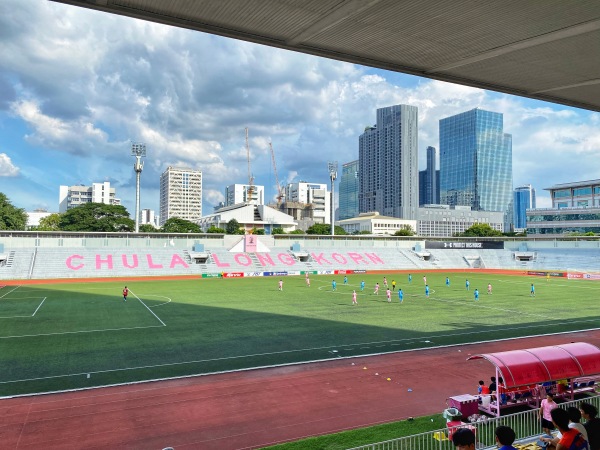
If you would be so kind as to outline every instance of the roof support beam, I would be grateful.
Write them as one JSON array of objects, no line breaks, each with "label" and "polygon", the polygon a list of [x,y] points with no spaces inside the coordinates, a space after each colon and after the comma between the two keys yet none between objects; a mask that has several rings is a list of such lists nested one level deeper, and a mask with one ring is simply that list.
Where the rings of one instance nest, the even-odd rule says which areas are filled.
[{"label": "roof support beam", "polygon": [[594,32],[600,30],[600,19],[573,26],[520,41],[500,47],[466,58],[428,70],[426,73],[431,74],[439,72],[443,72],[474,63],[497,57],[520,50],[548,43],[573,37],[583,34]]},{"label": "roof support beam", "polygon": [[593,85],[600,84],[600,78],[596,78],[598,79],[594,79],[574,84],[568,85],[559,86],[533,92],[529,93],[532,94],[536,94],[566,89],[580,87]]}]

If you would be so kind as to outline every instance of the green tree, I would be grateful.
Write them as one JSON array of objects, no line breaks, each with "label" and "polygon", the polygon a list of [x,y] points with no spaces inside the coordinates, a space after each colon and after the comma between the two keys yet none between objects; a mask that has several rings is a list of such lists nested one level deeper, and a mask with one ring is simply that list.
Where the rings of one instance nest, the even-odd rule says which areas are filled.
[{"label": "green tree", "polygon": [[235,219],[232,219],[227,222],[226,229],[226,233],[231,235],[234,234],[239,234],[240,226],[239,222]]},{"label": "green tree", "polygon": [[[331,226],[328,224],[314,224],[306,230],[306,234],[325,235],[331,235]],[[335,226],[334,231],[335,235],[347,235],[346,231],[340,226]]]},{"label": "green tree", "polygon": [[475,223],[469,228],[463,232],[460,236],[467,237],[489,237],[502,236],[502,232],[494,229],[488,224],[484,223]]},{"label": "green tree", "polygon": [[285,234],[285,232],[282,227],[274,227],[271,232],[272,235],[281,234]]},{"label": "green tree", "polygon": [[109,205],[101,203],[86,203],[69,210],[60,216],[59,226],[61,230],[66,231],[116,232],[126,232],[135,230],[135,223],[130,217],[128,212],[124,206],[120,205]]},{"label": "green tree", "polygon": [[201,233],[201,229],[199,225],[188,220],[176,217],[172,217],[167,220],[163,225],[160,232],[167,233]]},{"label": "green tree", "polygon": [[160,231],[153,226],[154,225],[148,224],[143,224],[139,225],[139,232],[148,233],[156,233]]},{"label": "green tree", "polygon": [[32,228],[32,230],[39,231],[60,231],[60,223],[61,215],[58,213],[53,213],[49,215],[40,219],[38,226]]},{"label": "green tree", "polygon": [[[298,235],[303,234],[301,235],[306,234],[303,230],[299,229],[295,229],[297,230],[294,230],[288,233],[291,234]],[[283,234],[282,232],[281,234]]]},{"label": "green tree", "polygon": [[410,226],[407,226],[403,228],[398,230],[394,233],[394,236],[412,236],[415,234]]},{"label": "green tree", "polygon": [[252,234],[259,235],[265,235],[265,229],[263,228],[258,229],[254,228]]},{"label": "green tree", "polygon": [[206,231],[207,233],[216,234],[225,234],[226,232],[226,230],[222,228],[217,227],[213,225]]},{"label": "green tree", "polygon": [[13,206],[6,195],[0,192],[0,230],[25,230],[27,221],[27,215],[24,209]]}]

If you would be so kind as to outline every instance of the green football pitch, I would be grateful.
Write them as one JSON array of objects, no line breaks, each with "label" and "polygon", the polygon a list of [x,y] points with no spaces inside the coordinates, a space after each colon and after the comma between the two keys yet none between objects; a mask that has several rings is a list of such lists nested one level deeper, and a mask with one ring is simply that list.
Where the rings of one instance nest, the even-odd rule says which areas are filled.
[{"label": "green football pitch", "polygon": [[[207,279],[164,281],[138,281],[127,283],[131,293],[126,303],[121,296],[122,283],[108,282],[7,286],[0,288],[0,396],[79,388],[327,359],[596,328],[600,325],[600,282],[550,279],[480,273],[436,273],[426,273],[431,295],[426,299],[423,274],[413,274],[412,283],[408,283],[406,274],[387,274],[389,284],[394,279],[404,292],[404,301],[400,305],[396,291],[388,304],[383,286],[377,295],[373,294],[375,282],[383,283],[383,274],[348,275],[348,285],[343,284],[343,276],[312,276],[310,288],[303,277],[284,277],[283,291],[278,291],[278,278]],[[358,306],[352,306],[352,290],[357,290]],[[531,282],[536,286],[536,297],[530,297]],[[480,291],[479,301],[474,300],[474,288]],[[337,291],[332,291],[332,277],[337,281]],[[487,294],[488,282],[494,287],[492,295]],[[465,288],[465,278],[470,280],[470,291]],[[362,279],[366,284],[365,291],[359,290]],[[444,284],[447,274],[451,282],[449,287]]]}]

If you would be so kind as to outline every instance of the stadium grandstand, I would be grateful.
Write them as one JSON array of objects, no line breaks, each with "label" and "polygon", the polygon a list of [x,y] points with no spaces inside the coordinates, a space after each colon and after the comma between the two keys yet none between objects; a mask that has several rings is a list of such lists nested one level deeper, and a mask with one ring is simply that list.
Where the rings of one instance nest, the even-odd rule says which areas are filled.
[{"label": "stadium grandstand", "polygon": [[244,236],[232,235],[110,235],[99,233],[52,233],[13,232],[0,235],[0,279],[41,279],[182,276],[223,276],[234,272],[235,276],[284,275],[299,275],[305,271],[325,274],[334,271],[362,272],[383,271],[391,272],[396,271],[493,269],[548,272],[555,276],[596,278],[595,272],[600,272],[597,262],[600,257],[600,240],[592,238],[482,240],[475,238],[448,238],[441,241],[410,238],[397,238],[340,236],[333,239],[308,236],[256,236],[259,246],[251,251],[245,251]]}]

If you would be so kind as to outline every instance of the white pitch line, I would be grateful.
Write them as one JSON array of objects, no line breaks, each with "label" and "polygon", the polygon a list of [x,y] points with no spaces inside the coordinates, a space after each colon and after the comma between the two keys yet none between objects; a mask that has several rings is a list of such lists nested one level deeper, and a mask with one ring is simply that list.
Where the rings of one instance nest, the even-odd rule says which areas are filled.
[{"label": "white pitch line", "polygon": [[21,286],[17,286],[10,291],[6,293],[1,296],[0,295],[0,299],[5,297],[7,295],[11,293],[16,290],[16,289],[20,287]]},{"label": "white pitch line", "polygon": [[[354,346],[361,345],[398,342],[401,341],[407,341],[413,338],[402,339],[386,341],[379,341],[368,343],[333,345],[332,346],[261,353],[255,354],[233,356],[200,360],[185,361],[153,365],[129,367],[96,371],[87,371],[79,373],[64,374],[52,376],[16,380],[0,381],[0,384],[4,384],[60,378],[72,376],[76,376],[124,371],[146,369],[161,367],[202,363],[271,355],[292,353],[296,352],[347,348]],[[450,337],[494,332],[519,329],[536,328],[543,326],[543,324],[533,326],[505,327],[497,329],[476,331],[461,333],[439,334],[427,337],[428,340],[443,337]],[[415,349],[399,350],[387,352],[382,352],[364,355],[354,355],[349,357],[361,357],[392,353],[438,348],[453,347],[463,345],[469,345],[491,341],[478,341],[472,342],[444,345],[437,345],[433,347],[423,347]],[[540,336],[545,336],[593,330],[597,330],[599,328],[591,328],[591,329],[552,333],[548,333],[529,336],[523,336],[495,339],[491,342],[505,341],[515,339],[521,339]],[[260,366],[263,367],[280,367],[288,365],[303,364],[314,362],[324,362],[323,358],[314,360],[281,364],[279,365]],[[596,322],[596,319],[588,319],[590,320],[566,322],[564,324],[575,323]],[[240,370],[213,372],[214,373],[224,373],[248,370],[250,369],[238,369]],[[139,327],[142,328],[153,328],[151,327]]]},{"label": "white pitch line", "polygon": [[149,308],[136,294],[131,291],[129,291],[132,295],[136,297],[141,304],[148,309],[149,312],[164,326],[166,326],[166,324]]},{"label": "white pitch line", "polygon": [[48,297],[44,297],[42,301],[39,306],[38,306],[34,312],[31,317],[35,316],[35,315],[42,305],[46,299]]},{"label": "white pitch line", "polygon": [[[82,330],[78,331],[74,331],[51,333],[47,333],[27,335],[18,335],[4,336],[0,336],[0,339],[14,339],[18,338],[39,337],[47,336],[64,335],[70,334],[91,333],[99,332],[118,331],[133,330],[138,329],[157,328],[162,326],[156,325],[150,325],[152,326],[135,327],[131,327],[108,329]],[[29,316],[21,316],[24,317],[31,317]]]}]

